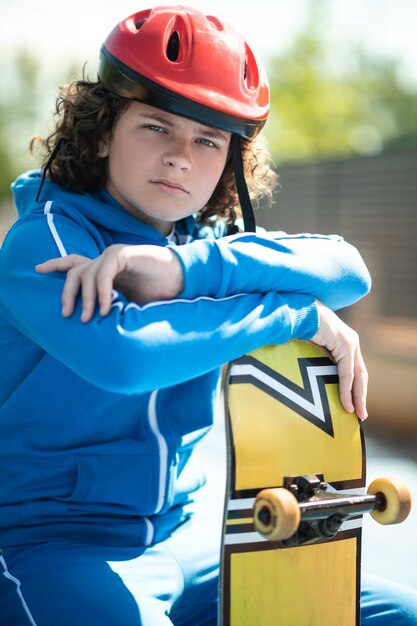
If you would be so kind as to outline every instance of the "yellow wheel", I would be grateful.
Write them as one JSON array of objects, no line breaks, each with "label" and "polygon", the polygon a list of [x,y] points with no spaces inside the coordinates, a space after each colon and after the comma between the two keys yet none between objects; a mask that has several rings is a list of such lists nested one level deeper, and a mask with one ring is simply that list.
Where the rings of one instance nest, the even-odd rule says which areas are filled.
[{"label": "yellow wheel", "polygon": [[256,530],[268,539],[272,541],[281,541],[290,538],[298,529],[300,521],[300,510],[298,502],[294,495],[288,490],[284,488],[264,489],[256,497],[254,505],[254,523]]},{"label": "yellow wheel", "polygon": [[368,489],[368,494],[376,495],[382,494],[383,508],[377,509],[371,512],[372,517],[379,523],[385,525],[396,524],[400,523],[406,519],[411,509],[411,494],[405,483],[394,477],[388,478],[379,478],[374,480],[370,485]]}]

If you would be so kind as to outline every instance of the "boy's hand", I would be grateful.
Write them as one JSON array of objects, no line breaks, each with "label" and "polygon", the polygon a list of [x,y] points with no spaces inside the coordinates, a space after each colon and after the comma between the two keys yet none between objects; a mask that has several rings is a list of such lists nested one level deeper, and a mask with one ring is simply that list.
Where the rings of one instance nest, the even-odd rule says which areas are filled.
[{"label": "boy's hand", "polygon": [[48,273],[57,271],[68,272],[62,295],[62,314],[68,318],[73,312],[77,295],[81,290],[82,300],[82,310],[81,321],[87,322],[92,318],[97,300],[100,307],[100,314],[104,316],[110,312],[113,289],[119,290],[130,300],[138,304],[161,300],[174,299],[183,289],[183,276],[182,267],[177,255],[168,248],[149,245],[138,246],[118,244],[110,246],[97,259],[88,259],[79,255],[73,255],[51,259],[35,267],[38,273]]},{"label": "boy's hand", "polygon": [[320,324],[317,333],[311,338],[312,342],[327,349],[338,368],[340,395],[342,404],[346,411],[351,412],[355,411],[359,419],[363,420],[367,418],[366,402],[368,375],[361,352],[358,334],[341,320],[335,313],[322,304],[318,302]]}]

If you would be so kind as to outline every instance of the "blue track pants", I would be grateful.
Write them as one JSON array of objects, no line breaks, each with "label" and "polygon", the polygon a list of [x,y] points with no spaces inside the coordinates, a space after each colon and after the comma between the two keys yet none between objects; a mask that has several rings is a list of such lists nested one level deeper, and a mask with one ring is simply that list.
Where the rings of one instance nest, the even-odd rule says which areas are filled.
[{"label": "blue track pants", "polygon": [[[51,542],[14,548],[6,548],[0,556],[0,626],[172,626],[217,626],[217,597],[219,546],[218,532],[202,529],[194,520],[186,523],[165,541],[149,548],[135,548],[96,546],[71,542]],[[406,626],[417,625],[417,591],[363,575],[362,596],[362,626]]]}]

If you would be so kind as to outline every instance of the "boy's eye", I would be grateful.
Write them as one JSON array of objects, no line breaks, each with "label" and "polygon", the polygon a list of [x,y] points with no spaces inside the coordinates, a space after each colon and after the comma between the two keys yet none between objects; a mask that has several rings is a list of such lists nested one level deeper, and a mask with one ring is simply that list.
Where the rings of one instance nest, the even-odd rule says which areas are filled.
[{"label": "boy's eye", "polygon": [[198,142],[209,147],[217,148],[218,147],[213,141],[206,138],[202,137],[198,139]]},{"label": "boy's eye", "polygon": [[144,126],[146,128],[153,131],[158,132],[164,132],[164,129],[161,127],[157,125],[152,124],[148,124]]}]

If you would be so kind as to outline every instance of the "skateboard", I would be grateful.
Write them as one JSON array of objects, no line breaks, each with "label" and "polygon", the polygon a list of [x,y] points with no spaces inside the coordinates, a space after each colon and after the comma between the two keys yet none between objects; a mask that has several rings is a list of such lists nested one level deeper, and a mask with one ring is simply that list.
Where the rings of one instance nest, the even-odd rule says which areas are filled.
[{"label": "skateboard", "polygon": [[219,621],[221,626],[360,626],[361,521],[367,511],[382,524],[399,523],[407,517],[411,504],[411,497],[406,486],[396,478],[374,480],[365,494],[366,466],[364,435],[357,417],[344,411],[339,398],[337,368],[326,353],[311,343],[293,340],[282,346],[265,346],[230,363],[226,371],[224,386],[228,459],[228,475],[223,524]]}]

